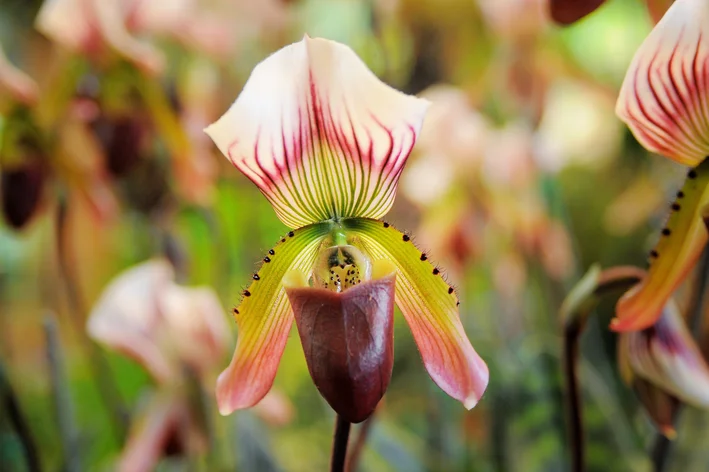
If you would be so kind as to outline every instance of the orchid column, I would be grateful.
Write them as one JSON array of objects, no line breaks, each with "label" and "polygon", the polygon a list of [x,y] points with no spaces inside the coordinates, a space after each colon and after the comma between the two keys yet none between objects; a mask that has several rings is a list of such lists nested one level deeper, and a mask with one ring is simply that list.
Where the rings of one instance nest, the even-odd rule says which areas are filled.
[{"label": "orchid column", "polygon": [[206,129],[221,151],[263,192],[282,221],[293,230],[268,252],[234,313],[240,330],[234,358],[218,379],[217,400],[222,414],[254,405],[270,390],[295,315],[308,366],[317,387],[333,408],[348,421],[359,422],[369,416],[386,389],[392,371],[392,318],[394,301],[409,324],[429,375],[447,393],[471,409],[482,396],[488,381],[488,369],[468,341],[459,318],[457,295],[410,237],[380,220],[391,208],[401,172],[418,135],[428,102],[396,91],[377,79],[351,49],[334,41],[306,38],[282,49],[257,65],[235,103],[218,121]]},{"label": "orchid column", "polygon": [[670,296],[693,268],[707,242],[708,234],[703,219],[709,199],[709,123],[709,3],[705,0],[676,0],[636,53],[625,79],[617,105],[617,113],[628,125],[638,140],[644,147],[690,167],[686,181],[671,205],[671,212],[657,245],[650,255],[651,262],[648,277],[621,298],[617,306],[617,317],[610,326],[617,331],[632,331],[649,327],[657,321]]}]

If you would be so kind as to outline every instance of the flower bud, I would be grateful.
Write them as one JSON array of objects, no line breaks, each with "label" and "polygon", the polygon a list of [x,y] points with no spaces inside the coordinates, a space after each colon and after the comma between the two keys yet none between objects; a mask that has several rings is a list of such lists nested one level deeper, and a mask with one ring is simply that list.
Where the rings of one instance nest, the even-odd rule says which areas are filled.
[{"label": "flower bud", "polygon": [[31,218],[39,206],[46,174],[41,163],[34,159],[29,159],[17,167],[3,168],[0,172],[0,186],[2,197],[2,212],[7,223],[15,229],[21,229]]}]

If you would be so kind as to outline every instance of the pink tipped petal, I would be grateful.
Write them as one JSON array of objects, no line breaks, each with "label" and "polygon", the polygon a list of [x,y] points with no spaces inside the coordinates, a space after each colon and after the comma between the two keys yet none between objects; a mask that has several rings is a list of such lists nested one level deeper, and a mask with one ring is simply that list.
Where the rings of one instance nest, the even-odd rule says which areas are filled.
[{"label": "pink tipped petal", "polygon": [[303,40],[279,50],[256,67],[237,100],[221,118],[205,130],[234,165],[253,181],[270,201],[281,220],[292,228],[337,217],[382,217],[393,204],[398,178],[419,133],[428,102],[399,92],[380,81],[348,46],[324,39],[312,39],[306,36]]},{"label": "pink tipped petal", "polygon": [[703,219],[705,210],[709,204],[709,160],[690,171],[687,179],[672,207],[672,212],[660,234],[658,243],[650,254],[650,266],[647,277],[621,297],[616,306],[616,317],[611,323],[611,329],[615,331],[632,331],[647,328],[655,323],[671,295],[686,278],[695,265],[707,243],[708,236],[706,226]]},{"label": "pink tipped petal", "polygon": [[133,422],[126,444],[118,460],[116,468],[117,472],[149,472],[155,470],[164,454],[170,440],[176,434],[185,434],[184,420],[188,412],[185,411],[186,406],[183,402],[179,401],[179,397],[163,395],[156,396],[150,402],[140,418]]},{"label": "pink tipped petal", "polygon": [[93,339],[133,358],[151,373],[157,381],[164,382],[178,374],[176,367],[159,344],[158,339],[162,323],[159,312],[159,293],[167,286],[172,283],[173,271],[169,263],[163,260],[151,260],[128,270],[119,275],[109,284],[92,310],[87,323],[88,334]]},{"label": "pink tipped petal", "polygon": [[354,236],[351,244],[358,245],[374,259],[390,260],[397,266],[396,287],[396,303],[404,316],[412,332],[427,371],[436,384],[450,396],[460,401],[469,409],[475,406],[482,396],[488,383],[489,375],[487,366],[474,350],[464,331],[458,312],[458,299],[452,287],[447,284],[440,274],[440,270],[429,263],[426,255],[416,247],[407,235],[401,233],[388,224],[374,220],[356,218],[342,221],[345,229]]},{"label": "pink tipped petal", "polygon": [[13,98],[27,105],[33,105],[37,100],[39,93],[38,87],[34,80],[11,64],[5,55],[0,44],[0,97],[6,89]]},{"label": "pink tipped petal", "polygon": [[45,0],[34,23],[38,30],[49,38],[72,50],[85,50],[91,41],[97,39],[97,28],[91,5],[91,0]]},{"label": "pink tipped petal", "polygon": [[328,225],[311,225],[292,232],[268,253],[260,270],[254,276],[252,284],[244,291],[241,303],[234,313],[239,328],[237,345],[231,362],[218,378],[216,392],[218,407],[221,414],[227,415],[237,409],[251,407],[260,401],[272,386],[293,320],[292,312],[282,282],[283,276],[290,270],[310,271],[314,263],[317,249],[328,230]]},{"label": "pink tipped petal", "polygon": [[674,302],[670,301],[655,325],[642,331],[624,333],[621,345],[628,351],[626,357],[635,375],[645,379],[668,393],[685,402],[700,407],[709,407],[709,368],[684,322]]},{"label": "pink tipped petal", "polygon": [[707,90],[709,69],[709,3],[704,0],[677,0],[669,9],[638,50],[624,80],[616,108],[617,115],[626,122],[639,142],[649,150],[663,155],[685,165],[696,166],[709,154],[709,98]]}]

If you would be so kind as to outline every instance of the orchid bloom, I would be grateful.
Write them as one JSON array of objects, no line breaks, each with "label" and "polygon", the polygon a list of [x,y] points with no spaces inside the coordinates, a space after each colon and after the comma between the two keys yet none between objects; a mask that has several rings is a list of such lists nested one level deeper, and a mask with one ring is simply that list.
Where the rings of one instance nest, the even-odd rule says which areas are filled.
[{"label": "orchid bloom", "polygon": [[[441,270],[429,262],[428,255],[413,244],[411,237],[380,220],[392,207],[400,175],[421,128],[428,102],[399,92],[380,82],[349,47],[324,39],[307,38],[283,48],[256,66],[235,103],[220,119],[205,130],[228,159],[255,184],[268,199],[282,222],[293,229],[267,254],[234,313],[240,332],[233,359],[217,381],[217,401],[222,415],[256,404],[271,388],[294,317],[314,383],[333,408],[354,423],[367,417],[383,394],[391,374],[392,320],[394,298],[413,334],[429,375],[444,391],[470,409],[480,400],[488,381],[488,368],[467,339],[458,312],[458,299],[453,288],[441,277]],[[358,395],[367,398],[346,411],[341,402],[358,402]]]},{"label": "orchid bloom", "polygon": [[703,408],[709,408],[709,368],[682,318],[674,301],[671,299],[664,308],[661,316],[653,326],[640,331],[622,333],[619,338],[618,354],[621,371],[626,382],[632,385],[649,414],[660,430],[668,437],[675,436],[672,424],[672,414],[679,401]]},{"label": "orchid bloom", "polygon": [[168,2],[156,0],[45,0],[36,18],[36,26],[39,31],[70,50],[91,54],[108,47],[148,73],[155,74],[163,70],[165,61],[163,53],[149,43],[138,38],[139,34],[171,36],[185,45],[213,55],[223,55],[228,52],[228,45],[233,42],[232,34],[223,21],[200,10],[195,0],[172,0]]},{"label": "orchid bloom", "polygon": [[157,386],[145,408],[140,411],[138,420],[132,424],[127,442],[119,460],[117,471],[152,471],[171,441],[177,440],[181,447],[194,452],[202,451],[206,445],[203,431],[196,420],[190,397],[189,389],[185,387],[185,367],[189,367],[199,379],[210,374],[227,351],[228,329],[223,310],[214,292],[208,288],[183,287],[174,283],[174,270],[166,260],[157,259],[143,263],[122,273],[109,284],[92,310],[87,323],[87,330],[90,337],[109,348],[133,358],[151,374]]},{"label": "orchid bloom", "polygon": [[649,327],[657,321],[670,296],[685,278],[697,261],[707,242],[708,235],[703,218],[709,198],[709,163],[705,158],[709,153],[709,97],[706,80],[709,51],[709,4],[704,0],[677,0],[669,9],[638,50],[623,83],[616,108],[618,116],[626,122],[638,141],[649,150],[663,155],[679,163],[691,166],[685,184],[670,207],[672,211],[656,247],[650,254],[651,263],[648,276],[619,300],[611,328],[617,331],[637,330]]}]

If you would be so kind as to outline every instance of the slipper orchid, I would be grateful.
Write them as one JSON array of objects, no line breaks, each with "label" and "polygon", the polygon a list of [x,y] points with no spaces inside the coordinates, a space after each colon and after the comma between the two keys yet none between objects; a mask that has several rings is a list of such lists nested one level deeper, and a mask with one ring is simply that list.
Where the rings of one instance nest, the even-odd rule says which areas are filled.
[{"label": "slipper orchid", "polygon": [[706,25],[709,25],[709,3],[703,0],[676,0],[636,53],[622,86],[616,109],[617,115],[624,120],[640,143],[649,150],[662,154],[679,163],[691,166],[686,182],[671,207],[672,211],[658,244],[650,254],[651,264],[648,277],[621,298],[616,309],[617,317],[610,327],[618,332],[647,328],[656,322],[670,296],[685,278],[698,259],[707,242],[708,234],[702,217],[709,198],[709,163],[705,158],[709,153],[709,97],[706,80],[709,52],[709,37]]},{"label": "slipper orchid", "polygon": [[456,293],[408,236],[380,220],[393,205],[399,176],[418,135],[429,102],[399,92],[380,82],[351,49],[334,41],[307,38],[279,50],[256,67],[236,101],[220,119],[205,130],[229,160],[262,191],[282,221],[292,229],[265,257],[234,314],[240,329],[233,360],[217,381],[217,398],[221,414],[255,405],[271,388],[294,317],[314,382],[334,410],[353,423],[367,418],[383,394],[391,374],[393,302],[397,304],[410,327],[429,375],[444,391],[470,409],[478,402],[487,385],[489,371],[466,337],[458,314]]},{"label": "slipper orchid", "polygon": [[672,418],[674,410],[680,401],[685,403],[704,408],[709,407],[709,368],[680,314],[675,302],[670,299],[657,322],[648,329],[620,334],[618,349],[619,363],[624,379],[633,386],[649,415],[666,436],[672,437],[674,433]]}]

